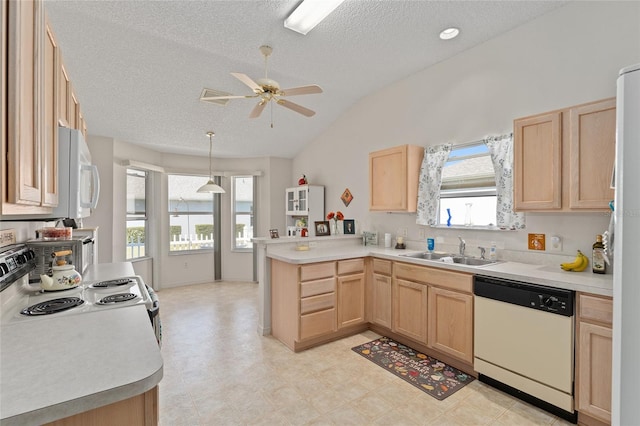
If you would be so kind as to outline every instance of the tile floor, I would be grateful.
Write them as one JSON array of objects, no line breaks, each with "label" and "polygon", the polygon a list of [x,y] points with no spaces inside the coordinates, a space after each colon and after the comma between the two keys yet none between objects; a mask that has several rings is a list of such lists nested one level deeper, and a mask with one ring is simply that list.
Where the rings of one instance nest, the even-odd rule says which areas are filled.
[{"label": "tile floor", "polygon": [[161,426],[196,425],[352,425],[374,424],[401,425],[555,425],[570,425],[565,421],[511,397],[476,380],[443,401],[439,401],[380,368],[352,351],[352,347],[380,337],[370,331],[296,354],[270,336],[263,337],[256,334],[258,286],[252,283],[220,282],[159,290],[163,331],[164,376],[160,384],[160,422]]}]

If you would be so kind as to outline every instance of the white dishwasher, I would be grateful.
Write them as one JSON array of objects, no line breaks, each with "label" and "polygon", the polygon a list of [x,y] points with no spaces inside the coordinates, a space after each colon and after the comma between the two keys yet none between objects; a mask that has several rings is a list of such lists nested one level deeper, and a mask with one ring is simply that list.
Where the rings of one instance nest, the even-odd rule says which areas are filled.
[{"label": "white dishwasher", "polygon": [[554,288],[505,279],[476,275],[474,282],[474,368],[479,374],[479,380],[491,385],[574,423],[578,420],[574,407],[574,291]]}]

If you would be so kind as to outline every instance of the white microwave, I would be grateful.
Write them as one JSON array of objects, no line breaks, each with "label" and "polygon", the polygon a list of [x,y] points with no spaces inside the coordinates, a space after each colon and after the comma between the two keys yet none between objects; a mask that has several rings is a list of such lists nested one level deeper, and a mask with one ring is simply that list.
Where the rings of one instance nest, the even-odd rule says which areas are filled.
[{"label": "white microwave", "polygon": [[64,218],[78,219],[88,217],[96,207],[98,202],[100,186],[100,181],[97,167],[91,163],[91,155],[87,144],[81,132],[77,130],[64,127],[58,127],[58,205],[48,214],[24,215],[13,215],[2,220],[41,220],[45,221]]},{"label": "white microwave", "polygon": [[53,217],[60,218],[70,218],[74,219],[87,217],[91,214],[91,210],[96,208],[98,202],[100,186],[99,174],[96,166],[92,164],[89,148],[81,132],[77,130],[64,127],[59,127],[58,139],[59,147],[59,205],[53,209]]}]

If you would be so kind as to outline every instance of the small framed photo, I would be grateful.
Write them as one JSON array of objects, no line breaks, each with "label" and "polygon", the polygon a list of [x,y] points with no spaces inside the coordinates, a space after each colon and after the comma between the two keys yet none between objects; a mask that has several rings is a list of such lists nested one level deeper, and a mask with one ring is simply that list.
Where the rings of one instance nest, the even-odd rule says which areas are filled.
[{"label": "small framed photo", "polygon": [[314,222],[315,226],[315,235],[318,236],[325,236],[330,235],[329,221],[316,221]]},{"label": "small framed photo", "polygon": [[343,232],[345,235],[350,234],[355,234],[355,220],[351,219],[344,219],[343,222]]},{"label": "small framed photo", "polygon": [[279,238],[279,234],[277,229],[270,229],[269,231],[271,239],[275,239]]}]

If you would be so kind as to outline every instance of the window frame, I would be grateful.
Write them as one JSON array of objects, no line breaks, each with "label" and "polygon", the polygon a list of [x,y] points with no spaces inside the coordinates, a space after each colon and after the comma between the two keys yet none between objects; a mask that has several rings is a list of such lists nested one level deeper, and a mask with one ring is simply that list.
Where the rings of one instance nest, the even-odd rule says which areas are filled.
[{"label": "window frame", "polygon": [[[127,234],[130,228],[128,223],[135,221],[143,221],[144,225],[143,229],[144,241],[142,245],[144,251],[144,255],[133,256],[133,246],[131,249],[132,256],[130,258],[128,254],[129,246],[129,240],[128,235],[125,235],[125,260],[130,261],[135,261],[149,257],[149,243],[148,239],[149,233],[149,208],[147,200],[149,199],[150,184],[150,175],[149,171],[131,167],[126,168],[126,176],[127,180],[125,194],[126,201],[125,208],[125,220],[126,224],[125,229],[125,234]],[[128,180],[130,176],[133,176],[143,178],[144,188],[144,211],[142,212],[135,211],[131,214],[128,210],[128,201],[129,189]],[[134,201],[134,209],[136,209],[136,204]],[[138,254],[140,253],[140,249],[138,249]]]},{"label": "window frame", "polygon": [[[250,244],[246,247],[241,247],[237,246],[236,232],[237,220],[238,216],[249,216],[250,220],[249,221],[252,225],[253,230],[255,230],[256,224],[256,192],[257,178],[253,175],[233,175],[231,178],[231,230],[231,252],[253,252],[253,244]],[[251,212],[238,212],[236,209],[236,179],[252,179],[252,189]]]},{"label": "window frame", "polygon": [[[207,253],[215,250],[216,241],[218,240],[215,229],[216,223],[216,194],[208,194],[211,198],[211,212],[191,211],[189,201],[194,201],[194,199],[187,199],[182,196],[177,201],[174,210],[171,207],[174,200],[170,198],[169,190],[170,182],[172,176],[191,177],[195,178],[203,183],[209,179],[209,175],[204,175],[174,172],[175,173],[167,173],[167,204],[166,206],[168,217],[167,223],[168,227],[168,246],[167,244],[168,255],[177,255]],[[192,248],[193,242],[191,239],[190,226],[190,218],[199,216],[210,216],[213,229],[213,240],[210,246],[203,248]],[[188,249],[172,250],[171,245],[172,241],[171,234],[171,217],[176,214],[187,216],[187,225],[188,239],[186,241]],[[178,207],[181,203],[185,203],[186,212],[181,210],[178,213]],[[197,194],[197,183],[193,188],[193,194]],[[219,179],[215,179],[219,183]]]},{"label": "window frame", "polygon": [[[448,226],[445,219],[441,217],[442,203],[442,199],[457,199],[477,197],[497,196],[497,190],[495,182],[495,168],[493,174],[494,180],[493,185],[486,185],[489,181],[488,174],[475,179],[467,179],[463,178],[456,181],[450,180],[442,179],[440,193],[440,197],[436,227],[451,228],[480,229],[498,229],[496,226],[497,217],[494,216],[493,221],[488,224],[482,225],[475,225],[455,224]],[[483,140],[473,143],[457,145],[453,145],[450,155],[442,169],[449,163],[457,162],[479,158],[488,157],[493,169],[493,163],[491,160],[491,155]],[[487,152],[458,155],[451,155],[457,150],[472,149],[476,147],[483,147]],[[473,186],[469,182],[476,180],[480,185]]]}]

